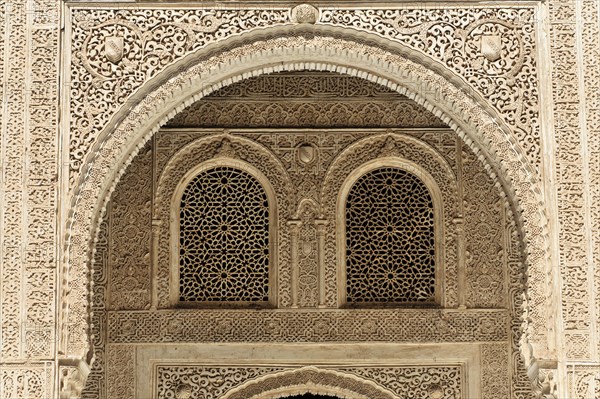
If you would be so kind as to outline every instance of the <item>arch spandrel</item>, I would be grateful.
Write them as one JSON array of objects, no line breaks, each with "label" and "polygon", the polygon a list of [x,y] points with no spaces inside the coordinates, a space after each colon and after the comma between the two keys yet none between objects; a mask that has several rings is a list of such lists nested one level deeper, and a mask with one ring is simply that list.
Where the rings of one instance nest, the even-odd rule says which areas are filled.
[{"label": "arch spandrel", "polygon": [[[68,355],[85,358],[89,349],[87,305],[88,290],[89,241],[85,237],[94,236],[109,195],[125,168],[143,144],[170,118],[184,107],[222,86],[249,76],[285,70],[324,70],[358,76],[386,86],[407,96],[436,114],[459,134],[463,140],[492,165],[512,205],[513,212],[521,216],[522,229],[527,246],[529,275],[529,286],[531,327],[526,330],[528,338],[538,352],[548,356],[552,338],[549,334],[553,321],[544,287],[550,279],[546,264],[547,237],[536,173],[510,129],[485,101],[475,95],[472,99],[464,94],[468,88],[460,78],[443,66],[417,52],[395,43],[365,34],[347,34],[344,39],[338,36],[339,29],[319,27],[296,29],[290,28],[286,31],[276,28],[262,30],[255,35],[247,34],[229,42],[228,50],[218,53],[219,45],[184,58],[136,91],[136,106],[122,106],[100,135],[85,160],[72,201],[72,220],[68,245],[69,269],[65,271],[63,292],[63,321],[69,328],[63,335],[63,349]],[[419,83],[419,91],[413,90]]]}]

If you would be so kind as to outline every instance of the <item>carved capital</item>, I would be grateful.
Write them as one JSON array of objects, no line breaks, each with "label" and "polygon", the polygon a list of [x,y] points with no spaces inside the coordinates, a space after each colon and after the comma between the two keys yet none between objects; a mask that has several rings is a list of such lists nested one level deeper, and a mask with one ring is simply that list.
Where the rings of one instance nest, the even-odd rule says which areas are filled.
[{"label": "carved capital", "polygon": [[317,232],[317,233],[320,237],[325,235],[326,231],[326,226],[327,228],[328,221],[324,219],[317,219],[314,221]]},{"label": "carved capital", "polygon": [[60,399],[71,399],[80,397],[91,368],[86,362],[81,359],[74,359],[68,358],[66,359],[59,359],[59,366],[58,370],[59,374],[60,394]]},{"label": "carved capital", "polygon": [[299,230],[302,225],[302,221],[300,220],[289,220],[287,223],[290,228],[290,232],[293,236],[297,237],[299,233]]}]

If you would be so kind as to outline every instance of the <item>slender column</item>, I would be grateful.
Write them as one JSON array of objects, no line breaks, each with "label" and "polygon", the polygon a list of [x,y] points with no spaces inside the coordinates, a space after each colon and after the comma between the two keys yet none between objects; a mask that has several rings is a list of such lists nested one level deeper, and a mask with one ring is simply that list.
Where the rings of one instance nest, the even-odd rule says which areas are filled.
[{"label": "slender column", "polygon": [[152,264],[151,275],[151,310],[156,310],[158,303],[157,281],[158,271],[158,261],[159,257],[158,252],[159,244],[160,228],[163,221],[156,219],[152,219],[152,237],[151,260]]},{"label": "slender column", "polygon": [[319,219],[315,220],[315,224],[317,232],[318,243],[317,252],[318,282],[318,307],[322,308],[326,307],[325,302],[326,292],[325,269],[325,239],[327,220]]},{"label": "slender column", "polygon": [[466,277],[466,253],[464,235],[464,221],[462,217],[458,217],[453,220],[456,228],[457,240],[458,276],[458,288],[457,286],[458,294],[458,309],[466,309],[466,284],[467,286]]},{"label": "slender column", "polygon": [[287,222],[290,228],[290,232],[291,240],[290,238],[291,252],[291,276],[292,308],[298,308],[298,286],[299,282],[298,253],[299,231],[302,224],[301,220],[291,220]]}]

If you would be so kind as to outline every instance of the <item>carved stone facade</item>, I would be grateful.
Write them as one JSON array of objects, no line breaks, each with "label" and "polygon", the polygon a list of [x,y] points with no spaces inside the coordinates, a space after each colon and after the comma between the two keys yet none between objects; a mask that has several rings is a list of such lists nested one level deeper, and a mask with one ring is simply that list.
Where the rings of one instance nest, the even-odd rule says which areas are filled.
[{"label": "carved stone facade", "polygon": [[[0,40],[3,107],[0,116],[0,253],[0,398],[196,397],[273,398],[310,392],[341,397],[404,397],[407,383],[424,397],[533,397],[590,398],[600,396],[600,134],[599,111],[600,5],[597,0],[476,3],[351,5],[334,2],[324,7],[275,2],[264,5],[193,3],[92,3],[6,0],[0,2]],[[272,263],[275,309],[180,309],[173,306],[172,197],[189,167],[226,160],[255,168],[272,186],[277,215]],[[354,170],[389,165],[417,170],[439,189],[440,205],[435,243],[437,307],[348,309],[343,302],[339,195]],[[245,345],[270,345],[279,348],[258,359]],[[319,349],[333,354],[329,362],[319,357]],[[220,342],[236,351],[221,353]],[[291,349],[301,345],[309,355]],[[361,360],[348,364],[347,355]]]},{"label": "carved stone facade", "polygon": [[[442,397],[459,397],[476,392],[487,398],[504,391],[507,396],[532,389],[519,353],[524,266],[506,201],[485,166],[452,130],[442,125],[436,117],[407,98],[391,94],[380,86],[355,78],[341,78],[335,74],[298,72],[266,75],[232,85],[185,109],[172,120],[189,122],[186,127],[162,129],[135,157],[113,192],[101,234],[109,245],[97,245],[93,300],[102,310],[91,325],[95,335],[105,339],[94,344],[98,367],[93,365],[83,397],[96,398],[119,392],[122,397],[135,397],[135,385],[145,376],[136,374],[134,365],[149,345],[171,352],[179,342],[210,348],[214,343],[339,344],[351,342],[374,346],[394,342],[404,351],[416,342],[429,345],[466,345],[478,356],[444,377],[432,377],[435,387],[405,380],[412,374],[429,381],[427,374],[443,372],[425,359],[415,359],[388,369],[361,368],[352,370],[393,393],[391,397],[402,397],[401,384],[420,384],[424,392],[440,390]],[[278,310],[221,309],[177,309],[171,295],[181,280],[174,280],[180,251],[173,251],[173,226],[178,226],[180,193],[201,171],[236,166],[259,178],[264,187],[272,187],[277,234],[277,251],[273,262]],[[432,198],[435,227],[434,246],[436,257],[436,308],[406,308],[345,309],[340,294],[346,285],[339,249],[345,244],[340,205],[354,180],[379,166],[403,168],[425,184]],[[149,377],[153,396],[223,397],[243,388],[243,384],[290,369],[276,362],[265,368],[214,368],[184,366],[188,361],[163,358],[170,366],[156,365]],[[375,111],[362,111],[363,119],[346,128],[331,127],[324,119],[321,128],[298,128],[293,115],[301,115],[306,103],[316,103],[333,96],[339,104],[400,101],[419,113],[421,121],[430,121],[432,126],[404,127],[400,119],[393,128],[371,128],[369,119]],[[221,126],[204,127],[198,112],[206,103],[245,104],[249,110],[270,93],[277,92],[274,106],[284,103],[291,113],[281,120],[287,123],[274,129],[271,120],[256,118],[249,128]],[[118,270],[140,249],[128,284],[111,270]],[[114,303],[100,306],[105,292],[124,299],[127,308]],[[236,120],[238,109],[224,107],[220,117],[224,121]],[[154,286],[136,306],[137,292],[127,287]],[[136,220],[112,216],[125,206]],[[302,100],[281,94],[282,89],[303,92]],[[123,223],[133,226],[136,234],[122,236]],[[319,359],[307,359],[297,366],[313,366]],[[332,371],[323,363],[318,372]],[[473,368],[485,370],[478,376],[473,374]],[[413,370],[406,367],[416,363],[422,365]],[[110,239],[117,233],[118,243]],[[313,89],[302,91],[303,84]],[[140,174],[151,179],[136,179]]]}]

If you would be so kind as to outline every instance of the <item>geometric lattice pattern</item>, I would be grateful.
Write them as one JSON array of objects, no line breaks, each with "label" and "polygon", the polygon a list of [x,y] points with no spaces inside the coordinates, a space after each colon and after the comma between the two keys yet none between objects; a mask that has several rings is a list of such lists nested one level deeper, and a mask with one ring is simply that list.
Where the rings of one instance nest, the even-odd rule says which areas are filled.
[{"label": "geometric lattice pattern", "polygon": [[386,167],[374,170],[360,177],[352,187],[348,196],[346,206],[346,291],[348,303],[401,303],[434,302],[435,289],[434,213],[431,195],[422,181],[412,174],[397,168]]},{"label": "geometric lattice pattern", "polygon": [[231,167],[217,167],[202,172],[191,181],[186,188],[180,204],[180,279],[179,300],[186,302],[257,302],[268,301],[269,267],[269,211],[267,195],[259,182],[248,173]]}]

